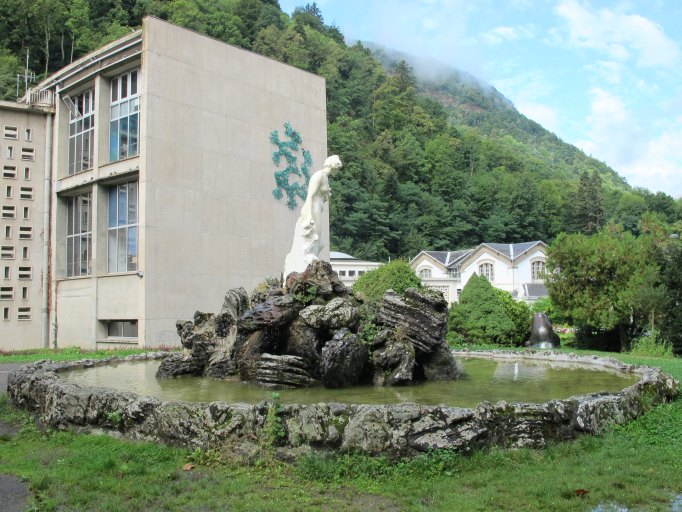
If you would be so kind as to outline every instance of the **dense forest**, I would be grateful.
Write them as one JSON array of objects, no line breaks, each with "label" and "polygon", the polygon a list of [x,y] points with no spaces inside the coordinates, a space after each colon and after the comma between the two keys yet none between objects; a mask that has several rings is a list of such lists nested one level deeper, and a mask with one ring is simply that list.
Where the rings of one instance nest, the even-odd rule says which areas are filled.
[{"label": "dense forest", "polygon": [[520,114],[499,92],[454,69],[437,80],[419,80],[406,58],[390,57],[387,52],[358,43],[348,46],[337,27],[325,24],[322,13],[315,3],[297,8],[291,16],[282,12],[276,0],[0,0],[0,94],[3,99],[15,99],[17,74],[23,73],[25,56],[30,52],[30,68],[40,78],[141,25],[142,16],[152,15],[323,76],[327,80],[328,153],[341,155],[345,169],[334,178],[331,217],[332,248],[375,261],[398,256],[411,257],[422,249],[439,250],[469,247],[481,242],[516,242],[540,239],[550,242],[562,232],[593,233],[612,220],[637,234],[642,216],[650,212],[668,224],[682,219],[682,204],[666,194],[631,188],[612,170]]}]

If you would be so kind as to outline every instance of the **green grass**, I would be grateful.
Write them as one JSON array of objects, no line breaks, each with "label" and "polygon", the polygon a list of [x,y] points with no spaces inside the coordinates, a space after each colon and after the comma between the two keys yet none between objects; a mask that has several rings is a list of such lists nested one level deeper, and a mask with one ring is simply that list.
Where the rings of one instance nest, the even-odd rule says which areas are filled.
[{"label": "green grass", "polygon": [[[0,363],[27,363],[47,359],[55,361],[77,360],[82,358],[101,359],[113,356],[125,356],[137,354],[141,354],[151,351],[148,349],[114,349],[86,350],[75,347],[60,349],[37,349],[17,351],[0,351]],[[162,348],[152,350],[170,350],[163,346]]]},{"label": "green grass", "polygon": [[[583,437],[573,442],[554,444],[543,450],[491,450],[466,457],[443,451],[408,460],[391,461],[385,458],[343,454],[320,454],[303,457],[295,466],[269,459],[250,466],[233,462],[229,454],[191,453],[186,450],[96,436],[57,432],[39,433],[25,414],[14,410],[5,399],[0,401],[0,419],[23,425],[21,433],[12,438],[0,436],[0,465],[2,472],[17,475],[29,483],[35,496],[33,507],[37,510],[338,510],[431,510],[589,511],[600,505],[616,505],[633,510],[671,510],[672,499],[682,492],[682,401],[661,405],[630,424],[613,429],[603,437]],[[682,358],[641,357],[628,354],[598,353],[630,363],[656,366],[682,380]],[[181,467],[190,460],[197,465],[192,471],[183,471]],[[589,492],[581,497],[575,491],[582,489]],[[593,355],[595,351],[573,351]]]}]

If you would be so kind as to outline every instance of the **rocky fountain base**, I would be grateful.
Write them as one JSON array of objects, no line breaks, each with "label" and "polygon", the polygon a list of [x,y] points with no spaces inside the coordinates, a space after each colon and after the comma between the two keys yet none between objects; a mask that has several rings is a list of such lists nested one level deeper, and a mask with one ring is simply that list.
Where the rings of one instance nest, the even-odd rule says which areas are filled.
[{"label": "rocky fountain base", "polygon": [[183,346],[188,352],[165,359],[157,373],[158,379],[190,374],[222,378],[237,376],[242,380],[276,388],[320,385],[336,388],[365,384],[384,385],[403,385],[425,380],[446,380],[457,378],[456,363],[445,341],[447,326],[447,304],[440,293],[427,289],[408,289],[404,296],[388,291],[378,308],[365,303],[343,285],[329,263],[317,260],[303,272],[289,274],[285,289],[275,282],[263,283],[249,298],[243,288],[228,290],[219,314],[196,313],[193,321],[177,321],[177,329]]}]

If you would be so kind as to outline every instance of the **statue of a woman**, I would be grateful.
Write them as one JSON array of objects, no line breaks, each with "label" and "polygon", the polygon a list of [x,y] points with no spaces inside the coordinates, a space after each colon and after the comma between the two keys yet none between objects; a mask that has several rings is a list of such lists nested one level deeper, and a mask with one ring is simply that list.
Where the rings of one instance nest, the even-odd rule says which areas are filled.
[{"label": "statue of a woman", "polygon": [[284,277],[293,272],[302,272],[309,264],[318,259],[319,254],[324,246],[322,239],[322,215],[325,203],[329,201],[331,194],[328,178],[335,173],[343,166],[337,154],[327,158],[322,169],[315,172],[312,176],[308,186],[306,200],[301,211],[300,217],[297,221],[291,250],[285,259],[284,270]]}]

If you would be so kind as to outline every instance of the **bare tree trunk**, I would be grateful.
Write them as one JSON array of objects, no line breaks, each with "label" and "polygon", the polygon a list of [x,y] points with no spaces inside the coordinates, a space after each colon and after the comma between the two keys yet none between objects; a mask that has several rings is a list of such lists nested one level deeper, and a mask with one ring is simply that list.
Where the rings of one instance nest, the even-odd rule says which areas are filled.
[{"label": "bare tree trunk", "polygon": [[50,32],[46,21],[45,32],[45,76],[47,76],[49,67],[49,50]]},{"label": "bare tree trunk", "polygon": [[619,324],[619,330],[620,346],[621,344],[620,351],[623,352],[628,352],[630,348],[630,344],[628,338],[626,326],[623,324]]}]

